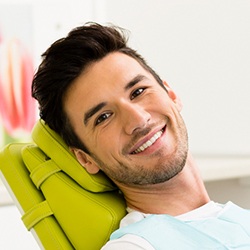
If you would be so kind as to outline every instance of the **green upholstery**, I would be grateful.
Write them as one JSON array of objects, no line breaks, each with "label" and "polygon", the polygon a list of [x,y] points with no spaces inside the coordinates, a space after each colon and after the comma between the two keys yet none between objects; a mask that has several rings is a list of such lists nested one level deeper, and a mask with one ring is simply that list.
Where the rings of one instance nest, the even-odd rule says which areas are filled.
[{"label": "green upholstery", "polygon": [[30,143],[13,143],[6,146],[0,153],[0,171],[8,190],[10,191],[22,215],[22,219],[27,229],[32,231],[35,235],[42,248],[51,250],[58,249],[86,249],[91,250],[100,249],[106,242],[113,231],[118,228],[120,220],[126,213],[124,200],[122,196],[110,180],[102,173],[95,175],[89,175],[85,170],[77,161],[59,135],[52,130],[40,119],[33,129],[32,136],[34,142]]}]

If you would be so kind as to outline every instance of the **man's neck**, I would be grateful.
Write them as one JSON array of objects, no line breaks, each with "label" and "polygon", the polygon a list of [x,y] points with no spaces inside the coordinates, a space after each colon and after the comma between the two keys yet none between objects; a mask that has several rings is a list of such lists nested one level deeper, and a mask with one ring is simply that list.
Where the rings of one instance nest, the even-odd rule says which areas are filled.
[{"label": "man's neck", "polygon": [[188,212],[201,206],[205,204],[210,200],[196,165],[194,161],[189,154],[186,164],[184,168],[180,173],[170,180],[164,183],[151,185],[143,188],[134,187],[130,187],[122,185],[118,185],[123,192],[127,202],[127,206],[135,210],[140,211],[144,213],[155,214],[167,214],[175,216]]}]

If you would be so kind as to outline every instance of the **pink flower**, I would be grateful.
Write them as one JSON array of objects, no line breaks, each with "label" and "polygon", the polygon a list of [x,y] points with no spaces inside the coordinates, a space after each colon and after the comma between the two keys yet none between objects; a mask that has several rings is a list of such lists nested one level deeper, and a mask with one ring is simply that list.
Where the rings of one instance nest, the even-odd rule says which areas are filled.
[{"label": "pink flower", "polygon": [[13,39],[7,42],[2,39],[2,44],[0,44],[0,114],[3,125],[9,135],[14,135],[16,131],[25,131],[30,132],[36,120],[36,102],[31,96],[31,84],[34,72],[32,59],[20,41]]}]

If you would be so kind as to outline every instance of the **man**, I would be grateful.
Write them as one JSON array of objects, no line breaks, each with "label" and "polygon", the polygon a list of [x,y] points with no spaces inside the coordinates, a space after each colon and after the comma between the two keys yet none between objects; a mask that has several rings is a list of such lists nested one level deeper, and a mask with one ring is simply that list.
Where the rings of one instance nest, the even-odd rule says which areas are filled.
[{"label": "man", "polygon": [[68,36],[57,41],[43,54],[43,60],[33,81],[32,92],[34,97],[39,101],[41,116],[49,126],[61,135],[74,153],[81,164],[91,174],[95,174],[99,171],[103,171],[119,188],[123,193],[127,203],[129,214],[121,221],[121,229],[112,234],[111,239],[102,249],[206,249],[250,249],[250,212],[240,208],[230,202],[224,205],[218,204],[210,200],[195,163],[188,149],[188,138],[186,128],[180,113],[182,106],[180,99],[167,83],[161,79],[137,52],[127,46],[126,39],[121,29],[95,24],[88,24],[70,31]]}]

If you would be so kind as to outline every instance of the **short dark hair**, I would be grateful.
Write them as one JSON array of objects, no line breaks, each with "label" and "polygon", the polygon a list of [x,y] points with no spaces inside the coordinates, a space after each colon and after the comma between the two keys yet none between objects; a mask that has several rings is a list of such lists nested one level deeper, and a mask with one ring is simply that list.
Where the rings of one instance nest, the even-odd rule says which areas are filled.
[{"label": "short dark hair", "polygon": [[42,54],[42,61],[34,77],[32,84],[32,96],[39,102],[40,117],[54,130],[60,135],[69,146],[79,148],[89,153],[89,151],[84,144],[75,133],[71,125],[68,117],[63,107],[63,100],[66,92],[74,80],[92,63],[100,60],[110,53],[115,52],[121,52],[137,60],[143,68],[152,74],[159,84],[163,86],[161,79],[155,72],[138,53],[127,45],[128,38],[124,29],[114,26],[105,26],[95,23],[88,23],[72,30],[67,36],[56,41]]}]

